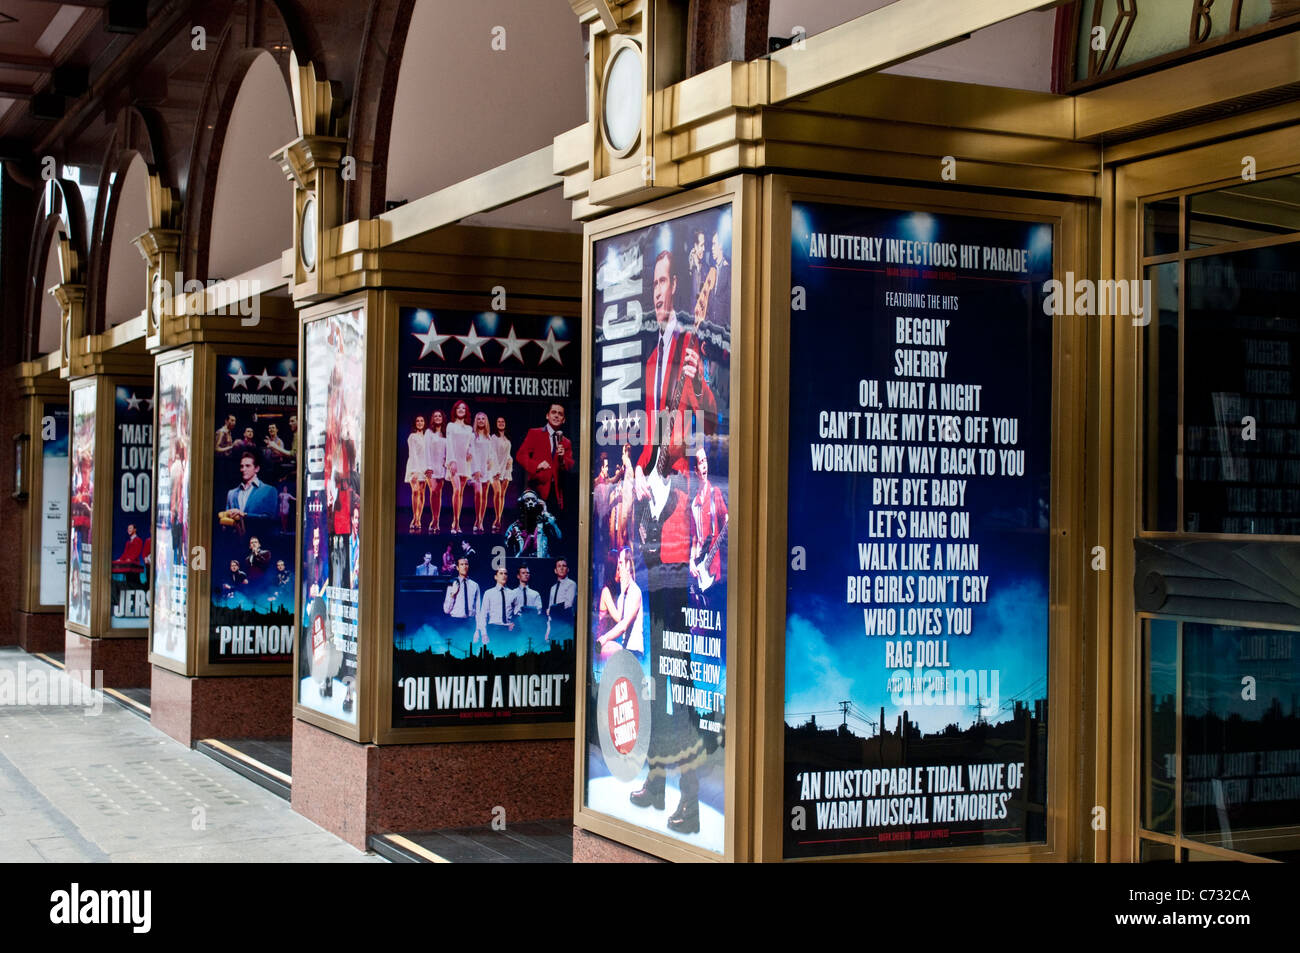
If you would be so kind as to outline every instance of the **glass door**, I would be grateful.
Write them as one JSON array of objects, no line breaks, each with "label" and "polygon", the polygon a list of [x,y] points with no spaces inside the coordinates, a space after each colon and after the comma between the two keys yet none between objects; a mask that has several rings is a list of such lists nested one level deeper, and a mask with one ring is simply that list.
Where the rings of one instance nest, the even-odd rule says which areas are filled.
[{"label": "glass door", "polygon": [[1140,333],[1142,428],[1140,529],[1135,540],[1135,603],[1140,622],[1142,669],[1139,859],[1151,861],[1300,858],[1300,480],[1300,174],[1148,200],[1142,207],[1142,269],[1150,322]]}]

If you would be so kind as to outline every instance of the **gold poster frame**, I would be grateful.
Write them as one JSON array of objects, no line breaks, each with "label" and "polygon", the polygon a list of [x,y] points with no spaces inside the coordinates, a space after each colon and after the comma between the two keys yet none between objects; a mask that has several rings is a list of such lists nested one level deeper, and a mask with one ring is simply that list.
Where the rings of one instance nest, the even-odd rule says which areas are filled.
[{"label": "gold poster frame", "polygon": [[[63,385],[61,394],[39,391],[34,395],[20,398],[24,406],[22,414],[26,433],[30,435],[27,452],[28,512],[22,515],[27,542],[22,570],[22,603],[19,608],[31,614],[65,615],[66,610],[67,575],[63,577],[64,604],[45,604],[40,602],[40,588],[43,569],[41,559],[41,531],[43,519],[44,491],[43,443],[40,437],[44,409],[48,405],[61,405],[67,408],[70,432],[71,406],[67,384],[56,377],[55,382]],[[67,516],[68,503],[65,499],[64,508]]]},{"label": "gold poster frame", "polygon": [[[787,486],[788,432],[782,408],[788,405],[789,368],[791,206],[795,200],[1053,224],[1054,278],[1062,280],[1066,271],[1087,275],[1088,216],[1080,203],[790,177],[772,176],[764,196],[765,229],[762,340],[761,446],[760,501],[766,516],[759,526],[758,551],[767,555],[757,608],[762,634],[756,679],[765,702],[756,727],[755,857],[765,861],[783,861],[784,675],[787,568]],[[1084,573],[1085,565],[1083,450],[1086,368],[1084,322],[1057,316],[1053,336],[1048,697],[1047,839],[1042,843],[887,851],[794,860],[798,863],[853,861],[911,862],[932,861],[1066,861],[1079,856],[1078,842],[1089,818],[1086,778],[1079,778],[1077,769],[1083,732],[1079,713],[1086,711],[1082,674]]]},{"label": "gold poster frame", "polygon": [[[1098,757],[1098,771],[1109,771],[1106,787],[1110,803],[1109,859],[1126,863],[1139,860],[1141,838],[1159,842],[1160,838],[1140,834],[1142,695],[1142,658],[1141,619],[1151,615],[1136,613],[1133,586],[1135,559],[1133,541],[1138,538],[1169,538],[1169,534],[1142,531],[1142,476],[1146,449],[1143,443],[1143,328],[1132,328],[1127,321],[1104,318],[1101,322],[1101,365],[1114,371],[1102,390],[1101,423],[1110,423],[1112,438],[1100,442],[1098,467],[1114,474],[1113,496],[1100,502],[1099,526],[1111,532],[1107,548],[1112,555],[1110,581],[1099,605],[1099,618],[1109,625],[1111,641],[1098,647],[1109,670],[1110,698],[1101,700],[1099,730],[1108,731],[1111,742],[1108,758]],[[1142,204],[1167,197],[1242,183],[1243,157],[1254,157],[1256,180],[1300,170],[1300,127],[1291,126],[1263,131],[1243,130],[1240,136],[1110,167],[1104,172],[1103,193],[1111,199],[1103,225],[1102,278],[1142,279]],[[1199,535],[1219,540],[1294,541],[1295,537]],[[1198,539],[1198,534],[1174,534],[1180,539]],[[1141,143],[1125,150],[1138,153]]]},{"label": "gold poster frame", "polygon": [[738,779],[748,774],[753,756],[751,733],[754,723],[754,621],[752,599],[759,554],[756,548],[757,500],[757,413],[736,414],[736,409],[754,407],[758,354],[757,278],[760,180],[754,175],[739,175],[587,223],[584,231],[582,392],[591,406],[595,338],[592,308],[593,254],[594,242],[727,204],[733,208],[730,394],[732,413],[728,467],[730,481],[727,574],[729,580],[726,649],[727,709],[725,781],[724,848],[721,855],[617,819],[586,806],[587,740],[579,726],[586,725],[590,638],[591,576],[592,414],[583,413],[580,490],[584,505],[580,514],[579,565],[585,569],[578,577],[577,615],[580,621],[577,661],[579,680],[575,714],[574,826],[669,861],[749,861],[749,842],[743,835],[753,821],[748,791],[738,790]]},{"label": "gold poster frame", "polygon": [[98,457],[106,439],[111,441],[111,432],[107,433],[107,418],[112,415],[105,414],[103,393],[105,380],[97,375],[70,381],[68,396],[69,465],[68,470],[68,570],[65,583],[64,626],[66,632],[74,633],[90,639],[98,627],[98,587],[95,583],[95,569],[98,547],[104,545],[101,510],[106,509],[98,504],[98,496],[92,500],[91,513],[92,522],[90,539],[92,551],[90,583],[91,589],[88,623],[75,622],[69,618],[70,598],[66,592],[73,572],[80,571],[71,561],[72,525],[72,482],[76,468],[74,451],[75,396],[81,391],[94,388],[95,421],[92,431],[94,446],[91,457],[94,470],[93,484],[99,484],[99,464]]},{"label": "gold poster frame", "polygon": [[306,439],[304,395],[305,345],[306,329],[310,324],[360,309],[364,340],[362,404],[357,415],[365,427],[382,406],[382,394],[389,389],[387,375],[395,371],[395,357],[374,343],[383,340],[376,331],[383,314],[382,292],[369,289],[301,310],[298,337],[299,397],[298,505],[298,540],[295,556],[296,581],[294,647],[291,675],[293,717],[357,743],[370,743],[377,716],[375,662],[378,639],[375,634],[383,632],[377,599],[367,596],[382,554],[377,534],[371,531],[383,513],[371,486],[382,465],[380,442],[364,429],[361,457],[362,488],[361,515],[362,539],[360,551],[363,568],[358,587],[358,631],[356,724],[351,723],[305,706],[299,701],[302,630],[301,602],[303,525],[305,517],[305,487]]},{"label": "gold poster frame", "polygon": [[[191,514],[202,514],[198,520],[191,518],[191,547],[201,546],[209,558],[207,570],[198,574],[198,583],[191,591],[196,601],[196,632],[192,641],[196,648],[191,669],[195,676],[273,676],[290,674],[291,659],[281,662],[243,662],[224,664],[210,662],[208,656],[211,620],[211,593],[213,574],[220,569],[212,563],[213,545],[212,519],[215,494],[220,491],[211,484],[216,449],[211,436],[215,433],[215,395],[219,374],[217,363],[219,354],[283,359],[292,356],[297,360],[297,353],[290,348],[259,344],[243,346],[233,342],[217,341],[194,346],[194,406],[190,417],[195,431],[191,444],[191,466],[203,479],[191,482]],[[295,584],[294,629],[296,645],[298,588]],[[295,555],[301,547],[299,527],[295,528]]]},{"label": "gold poster frame", "polygon": [[[143,626],[114,628],[112,624],[111,586],[101,587],[96,577],[102,575],[105,580],[111,581],[113,518],[119,489],[114,478],[116,469],[115,400],[116,387],[124,385],[153,385],[153,377],[123,374],[106,374],[96,378],[107,391],[107,395],[100,395],[97,425],[97,456],[99,452],[99,427],[103,426],[110,452],[110,468],[106,485],[109,489],[106,506],[104,555],[108,559],[100,566],[99,557],[95,557],[95,572],[92,576],[92,619],[98,638],[145,638],[151,626],[152,604],[150,600],[149,625]],[[150,470],[150,504],[147,514],[152,522],[154,505],[154,481],[156,473],[151,459]],[[149,598],[152,599],[153,576],[151,564],[149,570]],[[98,531],[92,527],[95,538],[92,546],[99,544]],[[151,430],[156,427],[156,413],[150,421]],[[100,482],[97,470],[96,483]]]},{"label": "gold poster frame", "polygon": [[[375,695],[377,704],[374,741],[379,744],[566,739],[574,738],[575,721],[532,724],[472,725],[461,727],[394,727],[392,722],[393,664],[393,618],[395,598],[390,573],[381,571],[377,576],[376,595],[372,598],[378,619],[385,623],[375,629],[377,644]],[[368,417],[387,430],[397,419],[398,397],[398,340],[401,308],[412,307],[465,311],[485,311],[492,292],[457,294],[448,293],[386,290],[380,293],[379,324],[373,328],[377,341],[382,342],[383,362],[380,379],[385,382]],[[374,534],[379,553],[388,554],[387,566],[391,567],[396,541],[397,436],[373,429],[369,434],[385,448],[376,468],[377,486],[369,493],[377,498],[378,513],[387,515]],[[575,299],[556,299],[551,302],[521,297],[517,306],[501,313],[541,315],[550,314],[582,320],[581,303]],[[586,400],[582,401],[585,424]]]},{"label": "gold poster frame", "polygon": [[[156,534],[157,506],[157,471],[159,456],[160,371],[165,365],[187,359],[191,359],[190,382],[190,426],[189,465],[191,476],[191,491],[185,502],[187,507],[190,526],[189,551],[186,555],[186,573],[187,577],[185,623],[186,660],[181,662],[154,652],[155,618],[152,600],[156,592],[156,557],[150,569],[151,609],[148,630],[148,659],[151,664],[186,677],[192,676],[196,649],[195,600],[195,582],[199,572],[192,567],[193,548],[199,544],[194,533],[193,511],[195,495],[201,491],[194,481],[195,412],[196,398],[202,374],[201,362],[196,357],[196,345],[189,345],[157,355],[153,378],[155,407],[153,437],[154,504],[151,511],[152,531]],[[152,546],[156,554],[157,546],[156,539]]]}]

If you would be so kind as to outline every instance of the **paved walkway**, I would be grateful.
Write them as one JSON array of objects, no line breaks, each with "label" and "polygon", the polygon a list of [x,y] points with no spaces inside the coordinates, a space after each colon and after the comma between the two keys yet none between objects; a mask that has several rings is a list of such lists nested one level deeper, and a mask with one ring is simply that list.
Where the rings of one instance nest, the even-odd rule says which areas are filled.
[{"label": "paved walkway", "polygon": [[[0,648],[0,862],[385,862],[373,854],[364,854],[293,812],[287,802],[202,755],[178,744],[98,692],[72,697],[67,676],[16,648]],[[76,698],[82,705],[51,705],[32,695],[32,687],[46,689],[46,697]]]}]

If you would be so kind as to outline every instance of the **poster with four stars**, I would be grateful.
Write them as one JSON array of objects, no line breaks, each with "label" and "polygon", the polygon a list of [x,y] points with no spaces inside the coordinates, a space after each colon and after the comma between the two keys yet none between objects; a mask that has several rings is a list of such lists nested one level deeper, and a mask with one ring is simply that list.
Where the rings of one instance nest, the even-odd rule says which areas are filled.
[{"label": "poster with four stars", "polygon": [[392,723],[395,728],[560,723],[573,720],[578,492],[577,470],[579,323],[574,317],[438,310],[409,307],[400,311],[396,478]]},{"label": "poster with four stars", "polygon": [[288,358],[219,355],[217,365],[212,468],[212,548],[208,654],[210,664],[290,661],[292,657],[297,499],[298,389],[297,360]]}]

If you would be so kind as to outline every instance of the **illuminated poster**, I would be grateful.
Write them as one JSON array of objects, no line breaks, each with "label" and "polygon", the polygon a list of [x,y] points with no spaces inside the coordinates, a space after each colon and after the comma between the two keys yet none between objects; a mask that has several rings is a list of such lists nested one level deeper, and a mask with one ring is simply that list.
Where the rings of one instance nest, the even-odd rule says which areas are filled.
[{"label": "illuminated poster", "polygon": [[149,623],[149,565],[152,558],[150,512],[152,506],[153,450],[153,384],[116,386],[114,409],[114,499],[110,605],[112,628],[147,628]]},{"label": "illuminated poster", "polygon": [[193,357],[188,356],[158,365],[157,416],[156,510],[154,541],[153,652],[184,664],[187,658],[186,630],[188,597],[190,469],[192,428]]},{"label": "illuminated poster", "polygon": [[69,456],[69,412],[67,403],[47,403],[43,405],[41,422],[42,458],[42,491],[40,533],[39,600],[41,605],[56,606],[65,604],[67,593],[67,563],[69,547],[68,526]]},{"label": "illuminated poster", "polygon": [[214,419],[218,425],[213,436],[211,601],[208,658],[209,663],[288,661],[292,656],[294,624],[297,497],[297,359],[218,356]]},{"label": "illuminated poster", "polygon": [[580,357],[576,319],[535,315],[401,309],[396,468],[398,472],[393,657],[393,725],[405,727],[438,727],[480,724],[567,722],[573,719],[577,542],[579,498],[576,447],[579,405],[576,382]]},{"label": "illuminated poster", "polygon": [[361,460],[364,419],[364,382],[365,314],[360,309],[308,322],[304,328],[304,370],[302,383],[304,460],[302,563],[302,625],[299,655],[299,704],[354,724],[357,718],[358,619],[361,535],[360,513],[362,485]]},{"label": "illuminated poster", "polygon": [[92,565],[92,525],[95,473],[95,440],[97,385],[93,382],[74,389],[71,396],[72,409],[70,443],[70,463],[71,467],[69,507],[68,588],[66,615],[68,622],[88,627],[90,623]]},{"label": "illuminated poster", "polygon": [[724,850],[725,776],[729,398],[732,250],[730,205],[595,242],[593,253],[594,368],[591,527],[592,556],[586,741],[586,805],[595,810],[719,853]]},{"label": "illuminated poster", "polygon": [[785,678],[785,855],[795,857],[1045,840],[1052,320],[1044,311],[1045,283],[1052,278],[1053,230],[1048,224],[795,203],[792,224],[788,517],[791,568],[788,573]]}]

